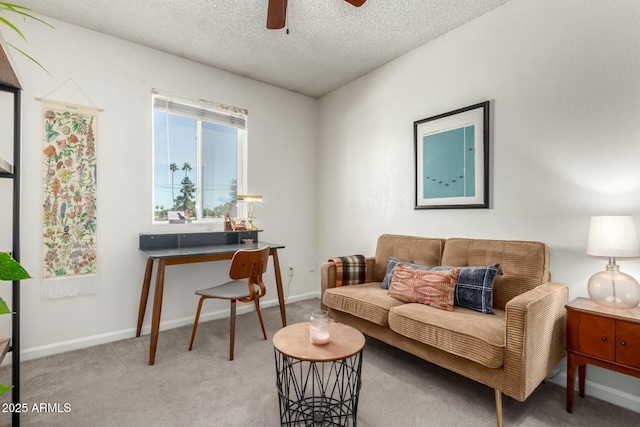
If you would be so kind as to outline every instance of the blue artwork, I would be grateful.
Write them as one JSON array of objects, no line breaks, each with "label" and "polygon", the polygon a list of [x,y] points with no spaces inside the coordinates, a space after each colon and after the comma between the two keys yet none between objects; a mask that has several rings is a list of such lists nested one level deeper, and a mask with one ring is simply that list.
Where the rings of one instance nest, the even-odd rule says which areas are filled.
[{"label": "blue artwork", "polygon": [[464,127],[423,136],[423,199],[459,197],[475,197],[475,125]]}]

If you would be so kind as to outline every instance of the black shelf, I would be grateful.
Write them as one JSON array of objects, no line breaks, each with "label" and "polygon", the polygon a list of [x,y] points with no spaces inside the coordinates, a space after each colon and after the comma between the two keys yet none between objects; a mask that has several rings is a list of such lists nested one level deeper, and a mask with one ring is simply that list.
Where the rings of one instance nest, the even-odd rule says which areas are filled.
[{"label": "black shelf", "polygon": [[139,249],[146,250],[195,247],[217,245],[241,244],[244,239],[251,239],[255,242],[258,242],[258,232],[263,230],[239,230],[237,231],[201,232],[173,233],[141,233],[139,237]]},{"label": "black shelf", "polygon": [[[0,91],[11,93],[13,97],[13,162],[6,159],[0,159],[0,178],[12,179],[13,183],[12,243],[11,254],[16,261],[20,261],[20,170],[21,136],[20,132],[21,126],[21,89],[17,83],[15,87],[5,85],[4,75],[7,69],[0,67],[0,81],[4,83],[0,85]],[[4,354],[7,350],[12,352],[12,376],[11,380],[14,387],[11,391],[13,404],[20,404],[20,281],[12,281],[12,303],[11,308],[14,313],[12,317],[12,328],[10,342],[10,346],[4,345],[1,350]],[[12,414],[12,426],[19,427],[20,422],[19,413],[15,410]]]}]

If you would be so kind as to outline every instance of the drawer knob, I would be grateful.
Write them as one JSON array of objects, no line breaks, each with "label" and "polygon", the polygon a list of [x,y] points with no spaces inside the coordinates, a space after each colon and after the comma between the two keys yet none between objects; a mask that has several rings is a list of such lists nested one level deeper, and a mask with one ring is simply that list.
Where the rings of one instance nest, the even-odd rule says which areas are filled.
[{"label": "drawer knob", "polygon": [[607,341],[607,337],[606,336],[602,336],[601,339],[604,343],[605,342]]},{"label": "drawer knob", "polygon": [[626,341],[622,341],[621,344],[621,346],[626,346],[627,344],[627,342]]}]

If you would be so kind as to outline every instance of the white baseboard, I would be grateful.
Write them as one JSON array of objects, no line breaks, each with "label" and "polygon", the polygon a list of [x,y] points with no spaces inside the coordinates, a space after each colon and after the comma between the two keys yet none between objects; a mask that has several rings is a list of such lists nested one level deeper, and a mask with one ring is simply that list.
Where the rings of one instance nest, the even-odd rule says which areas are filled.
[{"label": "white baseboard", "polygon": [[[621,407],[640,413],[640,396],[634,395],[608,386],[600,383],[590,381],[586,378],[585,383],[585,394]],[[548,379],[547,381],[561,386],[566,388],[567,381],[566,368],[557,375],[551,379]],[[574,406],[575,408],[575,403],[579,398],[578,393],[577,380],[574,398]]]},{"label": "white baseboard", "polygon": [[[53,355],[65,352],[89,347],[134,337],[137,329],[133,327],[122,330],[64,341],[42,346],[26,348],[21,349],[21,360],[25,361]],[[166,330],[193,324],[193,315],[191,316],[160,323],[160,330]],[[201,314],[200,321],[206,321],[224,318],[229,316],[228,309],[220,310]],[[295,302],[315,298],[319,298],[319,291],[306,294],[298,295],[286,298],[286,303]],[[255,310],[253,305],[245,304],[240,304],[237,309],[237,314],[244,314]],[[261,302],[261,308],[268,308],[278,306],[278,299],[262,300]],[[142,334],[150,334],[150,324],[142,326]]]}]

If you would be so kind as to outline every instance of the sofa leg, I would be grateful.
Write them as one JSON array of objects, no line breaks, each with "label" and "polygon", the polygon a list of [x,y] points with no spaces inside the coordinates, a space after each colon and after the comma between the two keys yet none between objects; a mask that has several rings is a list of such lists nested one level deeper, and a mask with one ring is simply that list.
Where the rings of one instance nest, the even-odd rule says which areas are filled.
[{"label": "sofa leg", "polygon": [[495,390],[495,401],[496,407],[497,425],[498,427],[502,427],[502,395],[500,390],[496,389]]}]

